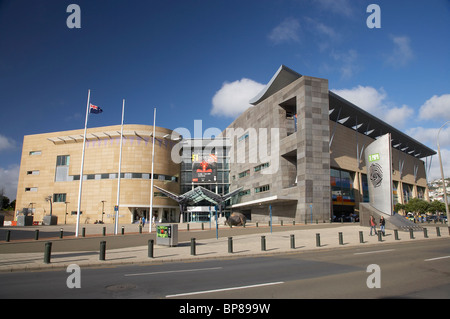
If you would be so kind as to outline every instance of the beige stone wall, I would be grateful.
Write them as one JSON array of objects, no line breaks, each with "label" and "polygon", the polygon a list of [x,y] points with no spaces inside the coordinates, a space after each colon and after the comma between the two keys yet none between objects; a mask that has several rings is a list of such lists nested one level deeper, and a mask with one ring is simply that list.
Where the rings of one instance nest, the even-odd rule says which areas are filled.
[{"label": "beige stone wall", "polygon": [[[16,207],[16,211],[25,208],[34,208],[34,221],[41,221],[44,215],[50,214],[50,204],[44,200],[46,196],[61,193],[66,193],[67,209],[67,223],[76,223],[76,216],[69,213],[77,210],[78,198],[79,180],[55,182],[56,162],[58,155],[70,155],[69,176],[80,175],[82,149],[83,145],[83,130],[75,130],[42,134],[24,136],[20,171],[19,176]],[[120,125],[88,129],[83,175],[94,174],[117,174],[119,169],[120,135]],[[104,222],[113,223],[114,207],[117,201],[117,178],[113,179],[92,179],[84,180],[82,185],[81,222],[91,223],[101,219],[102,204],[104,206]],[[152,144],[150,134],[153,130],[152,126],[138,125],[124,125],[124,142],[122,154],[122,173],[151,173],[151,164]],[[171,161],[171,150],[175,142],[164,136],[173,133],[170,129],[156,127],[156,136],[160,143],[156,140],[154,173],[177,177],[178,181],[167,181],[155,180],[154,185],[162,187],[174,193],[179,193],[179,178],[180,166]],[[150,179],[137,179],[121,178],[119,222],[124,223],[130,223],[132,212],[128,207],[149,207],[150,199]],[[153,203],[155,208],[169,208],[178,210],[176,202],[167,198],[155,197]],[[53,214],[58,216],[58,223],[63,224],[66,207],[66,203],[53,203]],[[35,151],[40,151],[40,155],[29,155]],[[38,171],[37,175],[28,173]]]},{"label": "beige stone wall", "polygon": [[[362,148],[367,146],[374,140],[366,135],[359,133],[356,137],[356,132],[351,129],[330,120],[330,134],[335,133],[334,139],[330,149],[330,167],[357,173],[355,174],[354,187],[360,192],[354,195],[358,208],[358,203],[362,198],[362,187],[359,186],[361,182],[358,174],[367,174],[364,156],[364,150],[362,154],[362,159],[358,166],[357,157],[357,149],[361,152]],[[413,186],[413,196],[417,197],[417,186],[425,188],[425,199],[428,199],[428,190],[426,180],[425,166],[423,161],[413,156],[407,154],[396,149],[392,149],[393,175],[393,181],[398,182],[398,188],[399,202],[404,203],[402,187],[404,183],[409,184]],[[402,173],[400,174],[401,161],[403,165]]]}]

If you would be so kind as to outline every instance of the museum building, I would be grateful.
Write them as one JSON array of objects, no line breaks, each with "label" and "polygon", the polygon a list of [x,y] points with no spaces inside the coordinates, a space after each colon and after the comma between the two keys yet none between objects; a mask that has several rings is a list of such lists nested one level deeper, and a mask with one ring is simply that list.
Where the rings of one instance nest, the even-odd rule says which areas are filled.
[{"label": "museum building", "polygon": [[[227,199],[222,213],[241,212],[252,221],[268,221],[270,217],[275,221],[320,222],[357,215],[360,203],[369,201],[364,149],[380,136],[390,133],[392,150],[393,203],[405,203],[412,197],[428,199],[426,172],[429,160],[436,152],[329,90],[328,80],[302,75],[282,65],[262,91],[250,101],[252,105],[229,125],[220,135],[203,140],[186,139],[169,129],[156,127],[155,144],[151,143],[153,126],[141,125],[124,125],[119,212],[119,223],[134,223],[142,217],[149,218],[152,152],[155,148],[154,173],[153,213],[160,222],[206,222],[218,208],[207,196],[193,200],[186,206],[181,206],[164,191],[173,195],[194,194],[196,187],[200,186]],[[76,219],[82,148],[84,134],[83,130],[67,131],[24,136],[15,212],[30,212],[38,222],[51,212],[58,217],[58,223],[75,223]],[[92,223],[99,220],[109,223],[114,223],[114,210],[117,200],[120,142],[120,125],[87,129],[80,222]],[[233,191],[235,196],[227,197]]]},{"label": "museum building", "polygon": [[228,126],[228,135],[232,144],[230,163],[230,191],[242,187],[241,195],[231,204],[232,211],[240,211],[252,220],[268,220],[270,213],[275,223],[280,220],[304,222],[327,222],[335,218],[347,218],[358,212],[359,203],[369,201],[364,149],[373,141],[384,134],[390,133],[392,150],[393,204],[406,202],[413,197],[428,199],[425,157],[426,161],[436,152],[329,90],[328,80],[301,75],[287,67],[282,65],[262,91],[250,101],[252,105]]}]

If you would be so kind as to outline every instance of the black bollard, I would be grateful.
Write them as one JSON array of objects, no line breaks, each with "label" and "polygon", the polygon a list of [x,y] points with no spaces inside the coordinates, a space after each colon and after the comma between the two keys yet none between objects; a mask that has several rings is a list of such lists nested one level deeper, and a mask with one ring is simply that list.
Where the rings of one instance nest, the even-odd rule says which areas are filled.
[{"label": "black bollard", "polygon": [[124,235],[125,230],[125,226],[122,226],[121,229],[121,234]]},{"label": "black bollard", "polygon": [[413,229],[410,229],[410,239],[415,239],[414,236],[414,234]]},{"label": "black bollard", "polygon": [[290,236],[290,247],[291,249],[295,249],[295,236],[296,235],[292,234]]},{"label": "black bollard", "polygon": [[228,253],[233,253],[233,244],[232,237],[228,237]]},{"label": "black bollard", "polygon": [[139,225],[139,234],[142,234],[142,225]]},{"label": "black bollard", "polygon": [[343,245],[343,233],[341,232],[339,232],[339,245]]},{"label": "black bollard", "polygon": [[6,242],[9,242],[11,237],[11,230],[7,230],[6,235]]},{"label": "black bollard", "polygon": [[437,238],[438,237],[442,236],[441,235],[440,231],[440,227],[436,227]]},{"label": "black bollard", "polygon": [[360,243],[364,243],[363,232],[364,231],[359,231],[359,235]]},{"label": "black bollard", "polygon": [[106,227],[103,227],[102,235],[105,236],[106,236]]},{"label": "black bollard", "polygon": [[148,239],[148,257],[150,258],[154,258],[154,240],[150,239],[149,241]]},{"label": "black bollard", "polygon": [[423,229],[424,237],[424,238],[428,238],[427,230],[428,229],[424,227]]},{"label": "black bollard", "polygon": [[316,233],[316,247],[320,247],[321,246],[320,239],[320,233]]},{"label": "black bollard", "polygon": [[398,231],[396,228],[394,231],[394,234],[395,240],[399,240]]},{"label": "black bollard", "polygon": [[51,260],[51,252],[52,244],[51,242],[47,242],[45,243],[44,258],[44,263],[49,264]]},{"label": "black bollard", "polygon": [[195,238],[191,238],[191,246],[190,244],[191,251],[191,255],[194,256],[196,255],[196,240]]},{"label": "black bollard", "polygon": [[82,237],[85,237],[86,235],[86,229],[84,226],[82,229]]},{"label": "black bollard", "polygon": [[100,251],[99,260],[104,261],[106,256],[106,241],[101,241],[100,244]]},{"label": "black bollard", "polygon": [[38,240],[39,238],[39,229],[36,229],[35,232],[35,240]]},{"label": "black bollard", "polygon": [[261,236],[261,251],[266,251],[266,240],[265,236]]},{"label": "black bollard", "polygon": [[64,238],[63,237],[63,230],[61,227],[60,232],[60,239]]},{"label": "black bollard", "polygon": [[381,242],[383,241],[382,238],[383,233],[380,231],[378,231],[377,235],[378,233],[378,241]]}]

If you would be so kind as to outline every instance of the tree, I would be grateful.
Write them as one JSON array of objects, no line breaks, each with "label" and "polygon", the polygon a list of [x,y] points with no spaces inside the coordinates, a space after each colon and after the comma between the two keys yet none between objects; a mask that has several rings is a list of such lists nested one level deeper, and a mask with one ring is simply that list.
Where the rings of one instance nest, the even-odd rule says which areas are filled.
[{"label": "tree", "polygon": [[416,198],[411,198],[413,199],[409,200],[407,204],[405,204],[405,209],[409,212],[413,212],[417,214],[425,214],[429,209],[430,203],[422,199]]},{"label": "tree", "polygon": [[400,203],[396,203],[398,204],[395,204],[394,209],[397,213],[398,212],[404,210],[405,210],[405,205]]},{"label": "tree", "polygon": [[430,203],[428,211],[429,212],[434,214],[438,212],[444,212],[446,211],[444,203],[437,200],[434,200],[434,201]]}]

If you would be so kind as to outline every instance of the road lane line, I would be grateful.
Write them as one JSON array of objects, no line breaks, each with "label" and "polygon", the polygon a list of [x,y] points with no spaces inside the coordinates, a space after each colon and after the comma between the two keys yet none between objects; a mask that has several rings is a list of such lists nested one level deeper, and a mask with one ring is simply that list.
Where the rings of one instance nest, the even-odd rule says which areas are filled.
[{"label": "road lane line", "polygon": [[144,273],[126,274],[123,276],[141,276],[150,275],[165,274],[174,273],[189,272],[204,271],[211,270],[215,270],[224,269],[221,267],[212,267],[214,268],[210,268],[192,269],[179,270],[169,271],[154,272]]},{"label": "road lane line", "polygon": [[354,255],[370,254],[376,253],[380,253],[385,252],[393,251],[396,249],[388,249],[386,250],[370,251],[366,252],[354,253]]},{"label": "road lane line", "polygon": [[450,256],[441,256],[443,257],[439,257],[427,259],[423,260],[425,261],[431,261],[443,259],[450,258]]},{"label": "road lane line", "polygon": [[166,298],[185,296],[201,294],[205,294],[210,293],[227,291],[243,289],[259,287],[274,285],[282,284],[285,282],[271,282],[273,283],[268,283],[258,284],[245,286],[226,288],[218,289],[202,291],[184,293],[169,295],[166,296]]}]

